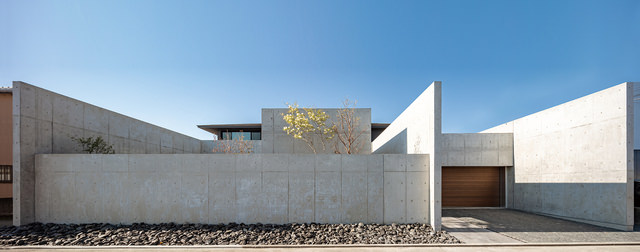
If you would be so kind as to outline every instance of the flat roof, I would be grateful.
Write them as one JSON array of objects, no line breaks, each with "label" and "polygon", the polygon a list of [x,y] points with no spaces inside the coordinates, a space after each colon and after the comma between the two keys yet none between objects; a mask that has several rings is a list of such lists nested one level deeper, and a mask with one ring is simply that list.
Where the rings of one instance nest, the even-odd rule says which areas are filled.
[{"label": "flat roof", "polygon": [[249,123],[245,124],[221,124],[201,125],[197,125],[197,127],[211,133],[215,134],[217,130],[224,129],[252,129],[250,130],[257,129],[261,129],[261,123]]},{"label": "flat roof", "polygon": [[[211,133],[213,133],[217,130],[224,129],[261,129],[261,123],[247,123],[243,124],[217,124],[201,125],[197,125],[198,128],[202,129]],[[374,129],[383,129],[387,128],[390,124],[388,123],[371,123],[371,128]]]}]

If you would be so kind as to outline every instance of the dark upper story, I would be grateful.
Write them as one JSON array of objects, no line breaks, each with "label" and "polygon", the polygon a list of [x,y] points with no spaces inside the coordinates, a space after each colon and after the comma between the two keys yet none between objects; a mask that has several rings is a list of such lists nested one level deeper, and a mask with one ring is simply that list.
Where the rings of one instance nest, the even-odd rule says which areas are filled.
[{"label": "dark upper story", "polygon": [[[245,140],[261,140],[261,123],[250,123],[246,124],[222,124],[202,125],[198,125],[197,127],[213,134],[217,137],[218,140],[229,140],[240,139],[241,137]],[[371,123],[371,141],[378,137],[389,125],[389,123]]]}]

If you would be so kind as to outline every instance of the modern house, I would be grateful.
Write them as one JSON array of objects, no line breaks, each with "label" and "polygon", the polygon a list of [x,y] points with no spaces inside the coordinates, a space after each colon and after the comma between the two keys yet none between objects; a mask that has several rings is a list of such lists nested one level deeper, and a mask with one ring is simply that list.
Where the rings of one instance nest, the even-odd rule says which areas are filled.
[{"label": "modern house", "polygon": [[[633,180],[639,178],[633,164],[633,149],[640,149],[639,116],[633,116],[633,106],[637,109],[640,102],[631,98],[640,95],[634,83],[625,83],[602,91],[478,133],[449,134],[441,132],[440,83],[435,82],[404,111],[392,124],[370,124],[371,130],[364,134],[371,135],[371,154],[430,154],[432,167],[440,166],[441,174],[430,174],[434,176],[440,176],[441,207],[507,207],[620,229],[630,230],[633,226],[634,204]],[[304,145],[285,136],[281,129],[285,125],[280,115],[287,110],[281,109],[262,109],[263,124],[225,125],[199,125],[199,127],[215,134],[228,130],[232,131],[261,132],[265,136],[260,153],[308,153]],[[363,118],[370,119],[370,109],[360,109],[357,113]],[[324,109],[331,114],[336,113],[330,109]]]},{"label": "modern house", "polygon": [[[330,147],[314,156],[306,144],[287,135],[282,129],[285,125],[281,115],[287,109],[273,108],[262,109],[262,122],[253,124],[203,125],[197,126],[218,136],[218,140],[202,141],[131,118],[21,82],[13,82],[13,113],[14,225],[35,222],[191,222],[214,223],[228,222],[263,223],[308,222],[373,222],[377,223],[414,222],[428,223],[439,230],[442,207],[505,207],[624,230],[633,230],[634,220],[634,179],[638,179],[638,169],[634,169],[634,149],[640,149],[639,119],[633,111],[640,108],[634,97],[640,93],[640,84],[627,82],[478,133],[443,133],[441,127],[441,82],[434,82],[390,124],[371,124],[371,108],[355,109],[362,135],[359,155],[336,155]],[[102,136],[115,147],[116,155],[61,154],[82,152],[69,140],[70,136]],[[253,143],[254,154],[241,155],[209,155],[214,147],[222,141],[232,141],[241,136]],[[333,116],[338,109],[322,109]]]}]

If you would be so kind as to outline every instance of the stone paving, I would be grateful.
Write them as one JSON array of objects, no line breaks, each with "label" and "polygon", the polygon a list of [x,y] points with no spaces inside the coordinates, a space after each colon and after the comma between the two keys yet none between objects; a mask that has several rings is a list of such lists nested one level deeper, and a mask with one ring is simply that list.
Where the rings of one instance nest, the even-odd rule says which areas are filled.
[{"label": "stone paving", "polygon": [[463,242],[468,243],[553,243],[602,242],[606,243],[625,242],[640,242],[640,232],[627,232],[544,216],[507,209],[443,209],[443,229],[448,231]]}]

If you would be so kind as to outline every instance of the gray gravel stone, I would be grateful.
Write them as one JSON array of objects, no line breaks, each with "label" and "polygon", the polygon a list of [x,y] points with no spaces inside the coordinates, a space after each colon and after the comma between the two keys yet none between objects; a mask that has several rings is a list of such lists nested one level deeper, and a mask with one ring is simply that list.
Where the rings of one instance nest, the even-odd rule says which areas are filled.
[{"label": "gray gravel stone", "polygon": [[36,223],[17,227],[0,227],[0,245],[54,245],[59,246],[80,245],[84,246],[109,245],[298,245],[331,244],[411,244],[460,243],[460,241],[445,231],[435,232],[428,224],[398,224],[386,225],[357,223],[359,224],[287,224],[283,225],[263,224],[238,224],[234,223],[214,225],[168,223],[164,224],[153,224],[135,223],[131,225],[91,224],[47,224]]}]

